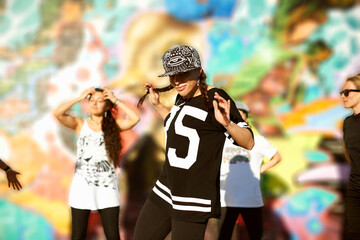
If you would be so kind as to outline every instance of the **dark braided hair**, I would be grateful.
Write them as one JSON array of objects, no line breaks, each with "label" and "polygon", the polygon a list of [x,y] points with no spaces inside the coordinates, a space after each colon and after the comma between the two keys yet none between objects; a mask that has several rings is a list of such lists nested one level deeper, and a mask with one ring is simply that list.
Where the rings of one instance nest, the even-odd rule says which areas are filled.
[{"label": "dark braided hair", "polygon": [[[167,86],[162,88],[155,88],[154,91],[159,92],[165,92],[170,90],[174,88],[173,87],[171,84]],[[150,92],[149,88],[146,93],[144,93],[146,94],[142,96],[138,102],[137,107],[138,108],[140,108],[144,101],[146,97]]]},{"label": "dark braided hair", "polygon": [[[104,101],[106,102],[106,106],[109,106],[109,108],[105,113],[102,123],[102,129],[104,136],[105,147],[109,160],[113,163],[115,167],[119,165],[120,154],[122,147],[120,133],[120,129],[115,120],[111,112],[111,111],[114,107],[114,105],[108,98]],[[99,92],[103,92],[104,90],[103,89],[95,88],[95,91]]]},{"label": "dark braided hair", "polygon": [[199,78],[199,87],[201,94],[202,100],[207,110],[209,110],[210,109],[212,105],[210,101],[208,96],[208,92],[206,80],[207,77],[204,71],[202,69]]}]

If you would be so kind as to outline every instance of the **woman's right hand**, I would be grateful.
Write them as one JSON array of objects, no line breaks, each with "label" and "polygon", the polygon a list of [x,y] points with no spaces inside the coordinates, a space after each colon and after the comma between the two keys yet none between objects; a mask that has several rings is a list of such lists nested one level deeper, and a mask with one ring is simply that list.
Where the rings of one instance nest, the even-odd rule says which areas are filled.
[{"label": "woman's right hand", "polygon": [[150,103],[154,106],[156,106],[160,104],[159,95],[159,93],[155,90],[153,90],[157,88],[156,87],[154,84],[150,83],[147,83],[146,82],[145,87],[149,93],[149,99]]},{"label": "woman's right hand", "polygon": [[82,100],[86,100],[88,96],[94,94],[95,92],[95,91],[94,87],[91,87],[87,89],[81,93],[80,98]]},{"label": "woman's right hand", "polygon": [[12,186],[14,190],[20,190],[22,187],[19,181],[18,180],[16,175],[20,173],[11,169],[12,170],[7,171],[6,174],[8,182],[8,187],[10,188]]}]

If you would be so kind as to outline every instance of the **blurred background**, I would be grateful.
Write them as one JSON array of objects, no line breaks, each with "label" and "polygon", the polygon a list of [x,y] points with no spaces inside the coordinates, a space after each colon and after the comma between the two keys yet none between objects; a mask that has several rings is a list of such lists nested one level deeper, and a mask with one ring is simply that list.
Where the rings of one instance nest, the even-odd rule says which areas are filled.
[{"label": "blurred background", "polygon": [[[91,86],[112,88],[116,96],[135,108],[137,101],[145,93],[144,82],[153,82],[160,87],[168,84],[168,78],[156,78],[162,73],[161,56],[169,48],[178,44],[193,45],[200,52],[208,83],[225,89],[234,100],[246,102],[251,110],[251,121],[254,131],[264,135],[278,150],[284,159],[280,164],[262,175],[261,184],[265,206],[265,239],[341,239],[344,207],[344,191],[350,168],[343,157],[342,120],[352,113],[343,108],[339,93],[346,78],[360,72],[360,0],[180,0],[0,0],[0,158],[21,174],[18,178],[24,187],[18,192],[8,188],[5,174],[0,172],[0,239],[70,239],[70,210],[67,204],[68,192],[73,173],[76,151],[76,135],[59,124],[52,115],[54,108],[65,101],[79,96],[82,91]],[[118,172],[122,202],[121,213],[121,235],[123,239],[132,239],[132,231],[141,207],[160,171],[164,160],[163,121],[146,100],[140,111],[141,120],[135,128],[122,134],[124,148]],[[104,239],[99,216],[94,212],[90,217],[88,233],[90,239]],[[239,218],[234,239],[247,239],[243,223]],[[86,103],[76,105],[72,110],[73,114],[86,118]],[[173,103],[175,92],[161,94],[162,101],[170,107]]]}]

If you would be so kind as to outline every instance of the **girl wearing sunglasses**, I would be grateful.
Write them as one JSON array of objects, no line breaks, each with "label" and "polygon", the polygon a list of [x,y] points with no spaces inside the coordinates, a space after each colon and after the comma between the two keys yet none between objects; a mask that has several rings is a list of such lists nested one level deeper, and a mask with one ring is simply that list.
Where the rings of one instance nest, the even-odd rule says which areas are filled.
[{"label": "girl wearing sunglasses", "polygon": [[345,82],[343,89],[340,93],[345,108],[351,108],[353,111],[353,115],[349,116],[344,120],[343,129],[343,136],[345,145],[344,150],[346,159],[350,163],[351,167],[350,175],[347,188],[345,203],[345,239],[359,239],[360,233],[360,156],[360,92],[360,74],[349,78]]},{"label": "girl wearing sunglasses", "polygon": [[350,92],[360,92],[360,90],[356,89],[345,89],[340,92],[340,95],[341,97],[343,93],[345,97],[348,97]]}]

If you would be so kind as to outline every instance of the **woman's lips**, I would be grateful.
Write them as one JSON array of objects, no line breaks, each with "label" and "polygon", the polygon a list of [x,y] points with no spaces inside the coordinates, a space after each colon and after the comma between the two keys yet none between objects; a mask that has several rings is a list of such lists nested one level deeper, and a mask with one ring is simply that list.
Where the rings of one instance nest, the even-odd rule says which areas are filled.
[{"label": "woman's lips", "polygon": [[177,86],[176,89],[177,91],[181,91],[185,89],[186,86],[184,85],[180,85],[182,86]]}]

